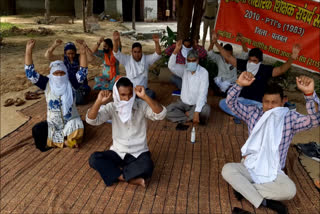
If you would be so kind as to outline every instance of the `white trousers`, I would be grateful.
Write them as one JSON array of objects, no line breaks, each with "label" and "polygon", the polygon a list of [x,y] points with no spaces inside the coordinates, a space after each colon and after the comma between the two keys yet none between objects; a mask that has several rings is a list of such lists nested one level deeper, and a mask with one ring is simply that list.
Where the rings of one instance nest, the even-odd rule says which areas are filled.
[{"label": "white trousers", "polygon": [[292,180],[288,176],[283,173],[279,173],[276,179],[272,182],[260,184],[253,183],[250,175],[244,164],[240,163],[228,163],[223,166],[222,172],[222,176],[233,188],[235,190],[245,197],[247,200],[257,208],[258,208],[264,199],[270,199],[279,201],[284,200],[290,200],[295,196],[296,192],[296,187]]}]

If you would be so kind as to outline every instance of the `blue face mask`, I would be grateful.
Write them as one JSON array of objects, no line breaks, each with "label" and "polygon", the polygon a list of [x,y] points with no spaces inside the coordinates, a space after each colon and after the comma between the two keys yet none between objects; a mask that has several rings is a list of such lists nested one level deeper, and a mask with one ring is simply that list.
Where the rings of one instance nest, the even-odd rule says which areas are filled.
[{"label": "blue face mask", "polygon": [[187,71],[194,72],[192,71],[196,71],[198,63],[196,62],[187,62],[186,66],[187,64]]}]

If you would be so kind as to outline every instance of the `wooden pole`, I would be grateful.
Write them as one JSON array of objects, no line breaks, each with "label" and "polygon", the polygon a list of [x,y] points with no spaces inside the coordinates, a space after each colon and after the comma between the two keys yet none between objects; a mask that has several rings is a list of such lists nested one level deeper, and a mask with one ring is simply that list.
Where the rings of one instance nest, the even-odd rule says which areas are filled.
[{"label": "wooden pole", "polygon": [[45,0],[45,19],[48,25],[50,18],[50,0]]},{"label": "wooden pole", "polygon": [[82,11],[83,25],[84,32],[87,32],[86,25],[86,0],[82,0],[83,4],[82,7]]},{"label": "wooden pole", "polygon": [[136,30],[135,25],[135,10],[136,0],[131,1],[133,2],[132,9],[132,29],[135,30]]}]

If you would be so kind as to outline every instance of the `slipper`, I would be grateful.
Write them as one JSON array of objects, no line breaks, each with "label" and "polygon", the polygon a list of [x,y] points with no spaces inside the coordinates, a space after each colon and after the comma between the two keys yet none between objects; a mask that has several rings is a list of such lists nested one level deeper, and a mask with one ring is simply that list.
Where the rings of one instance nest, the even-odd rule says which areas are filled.
[{"label": "slipper", "polygon": [[320,190],[320,180],[314,180],[314,183],[319,190]]},{"label": "slipper", "polygon": [[25,102],[25,101],[19,98],[17,98],[15,102],[15,106],[20,106],[26,103]]},{"label": "slipper", "polygon": [[7,107],[13,105],[15,103],[14,99],[10,98],[6,100],[4,106]]},{"label": "slipper", "polygon": [[251,214],[251,212],[244,210],[238,207],[234,207],[232,211],[232,214]]},{"label": "slipper", "polygon": [[44,94],[45,92],[43,90],[39,89],[33,92],[34,93],[38,95]]},{"label": "slipper", "polygon": [[28,92],[25,93],[25,99],[28,100],[40,99],[41,98],[37,93],[28,91]]}]

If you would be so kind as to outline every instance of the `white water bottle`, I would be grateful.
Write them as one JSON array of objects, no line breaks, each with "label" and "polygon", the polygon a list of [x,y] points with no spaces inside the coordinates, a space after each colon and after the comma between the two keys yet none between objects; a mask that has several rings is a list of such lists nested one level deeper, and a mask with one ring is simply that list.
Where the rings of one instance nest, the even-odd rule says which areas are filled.
[{"label": "white water bottle", "polygon": [[191,143],[195,143],[196,136],[195,127],[193,126],[191,133]]}]

